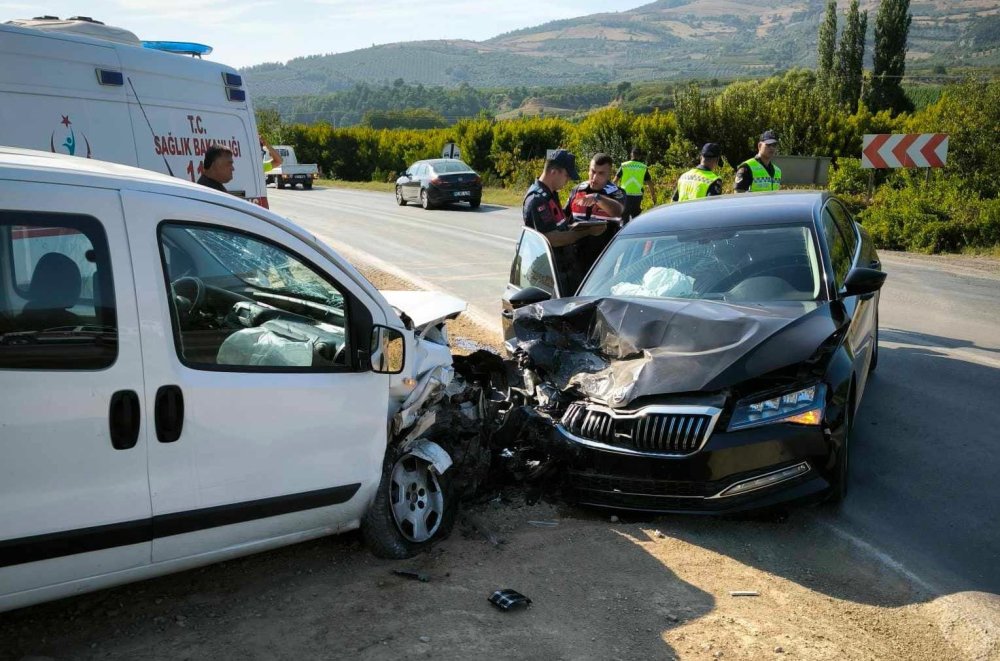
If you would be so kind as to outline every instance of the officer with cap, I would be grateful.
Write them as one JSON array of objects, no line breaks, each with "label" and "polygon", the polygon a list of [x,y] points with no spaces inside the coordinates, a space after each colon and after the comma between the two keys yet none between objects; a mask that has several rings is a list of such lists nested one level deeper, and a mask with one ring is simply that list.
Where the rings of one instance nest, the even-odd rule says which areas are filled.
[{"label": "officer with cap", "polygon": [[722,179],[713,171],[718,167],[721,155],[721,147],[716,143],[706,143],[701,150],[700,164],[680,176],[673,197],[673,201],[682,201],[720,195],[722,191]]},{"label": "officer with cap", "polygon": [[737,193],[779,190],[781,183],[781,170],[772,161],[777,152],[778,138],[772,130],[767,130],[762,134],[758,143],[758,152],[756,156],[740,164],[736,170],[735,179],[735,189]]},{"label": "officer with cap", "polygon": [[573,219],[567,216],[557,194],[571,180],[579,179],[574,154],[559,148],[553,152],[545,162],[542,173],[525,194],[522,205],[522,215],[525,226],[533,229],[544,235],[552,247],[557,269],[562,273],[564,283],[577,284],[584,271],[577,261],[573,244],[587,236],[600,236],[607,228],[607,224],[574,224]]}]

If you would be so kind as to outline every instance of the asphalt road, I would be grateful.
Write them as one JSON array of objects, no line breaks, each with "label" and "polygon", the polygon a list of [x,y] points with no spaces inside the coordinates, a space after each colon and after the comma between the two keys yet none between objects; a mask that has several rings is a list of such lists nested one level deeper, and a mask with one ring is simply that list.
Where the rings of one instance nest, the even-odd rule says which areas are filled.
[{"label": "asphalt road", "polygon": [[[967,591],[1000,592],[1000,492],[997,455],[1000,441],[1000,277],[940,262],[883,254],[883,264],[889,275],[880,303],[880,364],[864,395],[853,438],[851,494],[840,511],[807,510],[795,515],[812,517],[939,595]],[[390,194],[316,188],[311,191],[268,191],[271,208],[299,223],[352,259],[406,278],[424,288],[442,290],[469,301],[472,318],[499,330],[499,304],[521,224],[519,210],[485,205],[473,212],[465,205],[430,212],[414,206],[399,208]],[[808,554],[810,540],[803,539],[803,552]]]}]

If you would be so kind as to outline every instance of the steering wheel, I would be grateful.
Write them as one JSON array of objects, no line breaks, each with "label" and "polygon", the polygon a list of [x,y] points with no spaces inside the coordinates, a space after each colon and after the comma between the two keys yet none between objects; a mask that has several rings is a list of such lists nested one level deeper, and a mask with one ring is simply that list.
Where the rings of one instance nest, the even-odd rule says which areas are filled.
[{"label": "steering wheel", "polygon": [[203,308],[206,296],[206,287],[200,278],[193,276],[184,276],[171,282],[171,286],[180,321],[184,323]]}]

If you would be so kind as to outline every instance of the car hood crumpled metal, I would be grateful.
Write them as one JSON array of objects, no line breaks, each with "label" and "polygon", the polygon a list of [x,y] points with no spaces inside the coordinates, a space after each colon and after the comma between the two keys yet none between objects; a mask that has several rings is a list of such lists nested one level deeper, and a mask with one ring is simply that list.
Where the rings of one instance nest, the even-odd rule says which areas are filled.
[{"label": "car hood crumpled metal", "polygon": [[392,307],[403,312],[409,316],[416,330],[454,318],[467,309],[467,304],[464,300],[439,292],[412,290],[379,290],[382,295]]},{"label": "car hood crumpled metal", "polygon": [[518,309],[513,319],[514,347],[525,352],[559,390],[576,389],[586,396],[614,407],[624,407],[636,398],[648,395],[716,391],[810,358],[846,321],[840,302],[783,302],[764,305],[695,300],[609,297],[605,298],[580,297],[556,299]]}]

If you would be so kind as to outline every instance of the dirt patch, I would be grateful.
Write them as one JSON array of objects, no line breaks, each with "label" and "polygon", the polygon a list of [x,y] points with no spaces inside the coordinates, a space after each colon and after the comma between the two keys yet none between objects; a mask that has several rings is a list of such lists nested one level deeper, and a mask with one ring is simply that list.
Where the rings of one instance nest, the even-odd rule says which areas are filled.
[{"label": "dirt patch", "polygon": [[[0,646],[6,659],[38,654],[55,658],[352,658],[670,659],[675,658],[920,659],[967,658],[948,643],[925,609],[923,595],[801,515],[785,522],[723,521],[670,517],[641,521],[613,520],[598,513],[543,503],[528,506],[515,495],[470,508],[478,528],[461,521],[452,536],[412,562],[377,561],[363,548],[356,533],[325,539],[155,580],[0,615]],[[498,588],[515,588],[534,601],[526,611],[502,613],[486,600]],[[404,567],[427,574],[428,582],[405,579],[391,572]],[[758,592],[758,597],[733,597],[733,590]],[[483,529],[500,544],[485,540]]]},{"label": "dirt patch", "polygon": [[989,256],[980,256],[949,254],[945,255],[929,255],[883,250],[879,250],[880,255],[887,258],[914,265],[926,266],[945,271],[976,277],[1000,278],[1000,258]]}]

